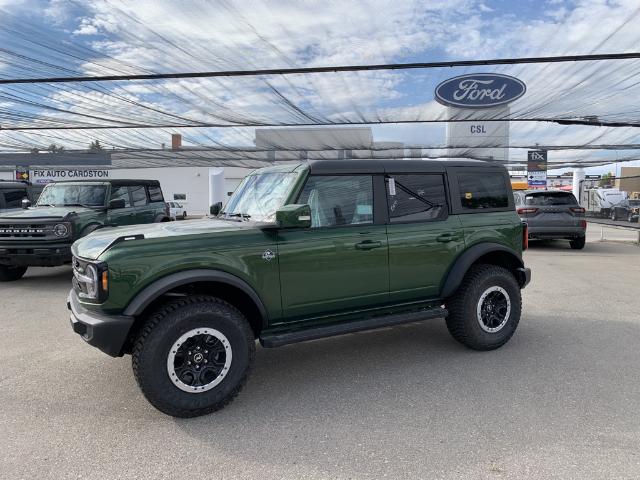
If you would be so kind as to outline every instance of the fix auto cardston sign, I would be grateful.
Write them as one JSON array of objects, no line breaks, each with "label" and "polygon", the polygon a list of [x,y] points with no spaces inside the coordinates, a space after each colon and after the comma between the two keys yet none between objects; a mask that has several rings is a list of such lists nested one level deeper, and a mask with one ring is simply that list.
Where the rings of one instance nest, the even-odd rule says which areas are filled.
[{"label": "fix auto cardston sign", "polygon": [[487,73],[469,74],[451,78],[440,83],[435,90],[435,97],[438,102],[444,105],[462,108],[489,108],[510,103],[523,96],[526,91],[526,86],[521,80],[507,75]]}]

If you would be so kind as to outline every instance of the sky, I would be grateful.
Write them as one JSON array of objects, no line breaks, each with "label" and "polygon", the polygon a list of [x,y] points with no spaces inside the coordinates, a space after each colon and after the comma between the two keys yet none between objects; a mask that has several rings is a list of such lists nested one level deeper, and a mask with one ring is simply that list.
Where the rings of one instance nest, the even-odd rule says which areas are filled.
[{"label": "sky", "polygon": [[[388,1],[299,1],[111,0],[76,1],[0,0],[0,78],[30,78],[76,75],[100,75],[390,63],[632,52],[640,46],[640,3],[636,0],[606,1],[593,0],[503,1],[480,0]],[[340,73],[309,75],[72,84],[0,85],[0,127],[121,126],[140,124],[159,126],[153,129],[0,131],[0,150],[22,150],[56,143],[70,149],[84,148],[95,138],[108,147],[156,147],[169,141],[170,132],[182,132],[187,146],[251,146],[256,124],[300,124],[445,120],[450,112],[434,100],[434,88],[441,80],[467,73],[493,72],[512,75],[527,83],[527,94],[511,105],[510,119],[577,119],[596,114],[602,120],[640,122],[640,60],[621,61]],[[619,144],[639,144],[637,128],[566,126],[545,122],[513,121],[510,127],[510,138],[512,158],[522,160],[534,144],[553,146]],[[433,147],[445,145],[445,123],[391,123],[373,126],[375,140]],[[550,162],[640,158],[638,150],[569,150],[550,150]],[[225,124],[224,128],[178,128],[171,125]]]}]

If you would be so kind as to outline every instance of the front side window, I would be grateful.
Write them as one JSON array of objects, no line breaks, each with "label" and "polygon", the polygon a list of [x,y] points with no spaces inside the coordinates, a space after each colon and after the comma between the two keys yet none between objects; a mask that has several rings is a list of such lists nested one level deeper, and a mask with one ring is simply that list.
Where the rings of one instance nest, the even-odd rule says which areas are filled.
[{"label": "front side window", "polygon": [[372,176],[356,175],[354,176],[310,176],[297,202],[301,204],[309,204],[311,212],[312,227],[322,227],[373,223],[373,195]]},{"label": "front side window", "polygon": [[111,196],[111,200],[119,200],[121,199],[125,201],[125,207],[131,207],[131,204],[129,195],[129,191],[128,187],[124,186],[120,186],[112,189]]},{"label": "front side window", "polygon": [[299,174],[291,172],[265,172],[250,175],[244,178],[227,203],[220,216],[228,218],[236,218],[261,222],[271,222],[275,220],[276,210],[282,206]]},{"label": "front side window", "polygon": [[386,181],[388,200],[389,218],[391,223],[431,220],[441,218],[446,212],[446,196],[443,175],[412,174],[410,175],[389,175]]},{"label": "front side window", "polygon": [[63,184],[50,184],[45,187],[40,196],[36,205],[39,206],[75,206],[102,207],[105,205],[106,185],[85,185]]},{"label": "front side window", "polygon": [[133,204],[135,206],[143,206],[147,204],[147,198],[145,188],[144,186],[132,186],[130,188]]},{"label": "front side window", "polygon": [[503,173],[483,172],[477,173],[464,173],[458,174],[458,181],[461,204],[464,209],[487,209],[506,208],[509,204],[509,193]]}]

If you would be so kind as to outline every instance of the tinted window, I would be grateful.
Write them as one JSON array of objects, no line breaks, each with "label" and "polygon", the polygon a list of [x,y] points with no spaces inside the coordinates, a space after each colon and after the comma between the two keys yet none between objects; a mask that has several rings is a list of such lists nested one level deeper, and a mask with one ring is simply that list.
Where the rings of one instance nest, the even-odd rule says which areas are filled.
[{"label": "tinted window", "polygon": [[373,189],[371,176],[310,176],[298,200],[299,204],[309,204],[311,208],[312,227],[319,227],[373,223]]},{"label": "tinted window", "polygon": [[503,173],[488,173],[480,172],[476,174],[466,173],[458,174],[458,180],[460,195],[460,200],[463,208],[470,209],[483,209],[504,208],[509,206],[509,193]]},{"label": "tinted window", "polygon": [[125,201],[125,207],[131,207],[128,187],[123,186],[113,188],[111,195],[111,200],[115,200],[122,199]]},{"label": "tinted window", "polygon": [[146,191],[144,186],[131,186],[130,189],[134,206],[143,206],[147,204],[147,200]]},{"label": "tinted window", "polygon": [[174,194],[173,196],[174,200],[186,200],[186,194]]},{"label": "tinted window", "polygon": [[27,191],[23,189],[8,189],[0,191],[1,196],[4,192],[5,208],[13,208],[20,207],[23,199],[28,198]]},{"label": "tinted window", "polygon": [[387,188],[389,216],[391,222],[421,221],[439,218],[446,210],[446,200],[443,176],[438,175],[411,174],[413,175],[392,175],[386,180]]},{"label": "tinted window", "polygon": [[164,200],[161,188],[158,186],[149,186],[148,188],[150,200],[152,202],[160,202],[164,201]]},{"label": "tinted window", "polygon": [[38,205],[57,205],[55,206],[70,205],[101,206],[105,205],[106,185],[90,185],[53,183],[46,186],[42,192],[38,200]]},{"label": "tinted window", "polygon": [[566,192],[545,192],[543,193],[539,193],[527,194],[525,197],[525,201],[526,205],[535,205],[539,206],[550,205],[574,205],[578,203],[573,194]]}]

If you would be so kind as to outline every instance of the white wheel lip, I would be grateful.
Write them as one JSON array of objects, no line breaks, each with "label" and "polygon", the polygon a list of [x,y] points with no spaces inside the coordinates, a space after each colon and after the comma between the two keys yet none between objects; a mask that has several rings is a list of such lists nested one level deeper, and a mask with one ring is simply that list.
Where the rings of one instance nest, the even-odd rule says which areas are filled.
[{"label": "white wheel lip", "polygon": [[[496,285],[485,290],[478,300],[476,310],[476,318],[482,330],[488,333],[495,333],[503,329],[510,317],[511,309],[511,305],[510,296],[504,288]],[[505,298],[507,303],[507,311],[503,320],[497,327],[492,328],[485,325],[482,319],[482,306],[486,297],[490,294],[497,291],[501,293]]]},{"label": "white wheel lip", "polygon": [[[232,350],[231,345],[228,339],[223,333],[216,329],[205,327],[190,330],[182,335],[172,344],[167,357],[167,372],[172,384],[176,387],[183,391],[196,394],[203,393],[210,390],[220,384],[228,374],[232,361]],[[225,364],[221,372],[216,379],[206,385],[198,387],[193,387],[182,382],[175,374],[174,363],[176,353],[179,347],[188,339],[197,335],[210,335],[216,337],[225,347]]]}]

